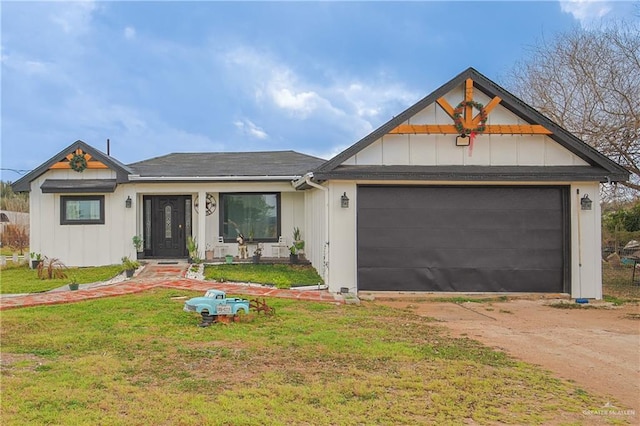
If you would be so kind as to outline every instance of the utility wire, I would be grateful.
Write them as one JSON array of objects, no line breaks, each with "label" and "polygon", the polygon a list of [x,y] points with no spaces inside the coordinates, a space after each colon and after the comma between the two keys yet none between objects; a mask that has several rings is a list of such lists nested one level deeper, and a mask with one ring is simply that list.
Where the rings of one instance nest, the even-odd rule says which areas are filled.
[{"label": "utility wire", "polygon": [[31,171],[29,170],[16,169],[6,168],[0,168],[0,170],[5,171],[9,171],[14,172],[18,174],[23,175]]}]

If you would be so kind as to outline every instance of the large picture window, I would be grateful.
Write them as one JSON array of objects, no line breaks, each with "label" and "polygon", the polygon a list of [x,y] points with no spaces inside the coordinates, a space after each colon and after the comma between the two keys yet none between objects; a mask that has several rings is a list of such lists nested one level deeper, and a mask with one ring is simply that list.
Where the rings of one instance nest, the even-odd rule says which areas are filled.
[{"label": "large picture window", "polygon": [[225,242],[234,242],[239,234],[243,234],[246,239],[261,242],[276,242],[280,233],[280,193],[228,193],[219,195],[222,213],[220,217],[220,228]]},{"label": "large picture window", "polygon": [[61,225],[87,224],[105,224],[104,211],[104,196],[61,196]]}]

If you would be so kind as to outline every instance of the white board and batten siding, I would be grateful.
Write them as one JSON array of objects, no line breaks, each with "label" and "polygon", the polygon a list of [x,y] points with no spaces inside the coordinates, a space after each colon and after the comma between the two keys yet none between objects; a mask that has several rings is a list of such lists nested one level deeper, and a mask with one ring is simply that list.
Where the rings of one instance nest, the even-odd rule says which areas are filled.
[{"label": "white board and batten siding", "polygon": [[[491,166],[562,166],[589,165],[585,161],[572,153],[547,136],[543,135],[510,135],[482,134],[476,136],[471,155],[469,155],[469,147],[460,147],[455,145],[456,135],[428,134],[390,134],[384,136],[345,161],[344,165],[405,165],[428,166],[468,165]],[[434,124],[451,125],[451,119],[438,105],[432,104],[408,120],[403,124]],[[528,124],[506,109],[498,106],[488,116],[487,124],[513,125]],[[448,96],[448,101],[455,106],[463,95],[461,89],[457,96]],[[486,104],[490,99],[477,91],[478,102]]]},{"label": "white board and batten siding", "polygon": [[30,204],[30,251],[39,253],[50,258],[56,258],[68,266],[91,266],[119,264],[123,255],[130,255],[133,250],[131,239],[135,232],[135,210],[125,208],[125,200],[130,194],[126,187],[118,185],[114,193],[100,193],[94,195],[105,195],[105,224],[75,225],[61,225],[61,196],[79,194],[64,194],[42,193],[40,187],[46,179],[116,179],[115,171],[88,169],[80,173],[70,170],[50,170],[35,179],[31,182]]},{"label": "white board and batten siding", "polygon": [[[570,187],[570,248],[571,297],[602,299],[601,272],[599,182],[523,182],[415,181],[343,181],[333,180],[328,183],[330,204],[329,211],[331,217],[330,290],[337,292],[343,287],[357,289],[357,188],[359,184],[405,185],[561,185]],[[343,165],[471,166],[581,166],[589,164],[545,135],[509,135],[483,134],[476,137],[471,156],[468,147],[455,146],[456,135],[428,134],[386,134],[345,161]],[[404,124],[451,124],[451,119],[437,104],[431,104]],[[498,105],[489,115],[487,124],[528,124],[508,110]],[[444,97],[454,106],[465,96],[462,85]],[[586,193],[593,202],[593,210],[581,211],[579,200]],[[350,209],[340,209],[340,195],[346,192],[350,199]],[[473,99],[486,105],[490,99],[476,90]]]}]

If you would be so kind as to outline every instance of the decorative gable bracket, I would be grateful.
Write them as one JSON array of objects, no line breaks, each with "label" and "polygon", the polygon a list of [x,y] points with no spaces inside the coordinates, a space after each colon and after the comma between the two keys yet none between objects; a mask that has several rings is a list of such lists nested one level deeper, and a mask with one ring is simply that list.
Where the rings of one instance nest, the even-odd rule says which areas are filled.
[{"label": "decorative gable bracket", "polygon": [[94,158],[91,154],[86,152],[82,148],[77,148],[75,151],[67,155],[60,161],[50,166],[49,169],[67,169],[69,168],[80,173],[87,169],[108,169],[108,166]]},{"label": "decorative gable bracket", "polygon": [[[471,133],[496,134],[538,134],[549,135],[553,133],[541,125],[535,124],[513,125],[502,125],[498,124],[486,125],[486,120],[493,109],[503,100],[496,96],[485,106],[473,100],[473,81],[470,77],[465,82],[465,98],[456,108],[452,107],[444,97],[436,98],[436,103],[450,116],[455,123],[450,125],[434,124],[401,124],[391,130],[389,134],[452,134],[465,135]],[[474,107],[480,112],[473,116]]]}]

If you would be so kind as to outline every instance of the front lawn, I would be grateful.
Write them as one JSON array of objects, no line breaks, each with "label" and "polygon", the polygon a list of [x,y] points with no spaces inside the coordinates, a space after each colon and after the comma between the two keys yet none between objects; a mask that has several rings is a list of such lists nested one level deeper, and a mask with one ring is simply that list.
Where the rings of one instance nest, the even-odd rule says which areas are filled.
[{"label": "front lawn", "polygon": [[2,395],[1,404],[3,425],[78,424],[283,425],[300,424],[329,425],[396,424],[579,424],[585,420],[583,412],[601,407],[604,402],[534,366],[520,362],[467,338],[454,340],[436,323],[405,311],[364,304],[359,306],[312,303],[280,299],[267,300],[279,313],[273,317],[249,315],[246,322],[198,328],[199,316],[181,311],[185,299],[201,293],[166,289],[155,289],[144,293],[71,304],[7,310],[1,314]]},{"label": "front lawn", "polygon": [[100,267],[80,268],[71,268],[65,269],[68,278],[64,279],[50,279],[42,280],[37,276],[37,271],[29,268],[27,264],[24,263],[19,265],[13,266],[8,265],[0,270],[0,294],[13,294],[42,292],[54,289],[68,284],[71,277],[76,277],[78,284],[84,284],[109,280],[119,274],[122,269],[122,265],[113,265]]},{"label": "front lawn", "polygon": [[323,280],[312,266],[308,265],[274,264],[224,264],[222,265],[206,265],[204,271],[205,279],[218,281],[245,282],[274,285],[279,288],[289,288],[293,286],[322,284]]}]

